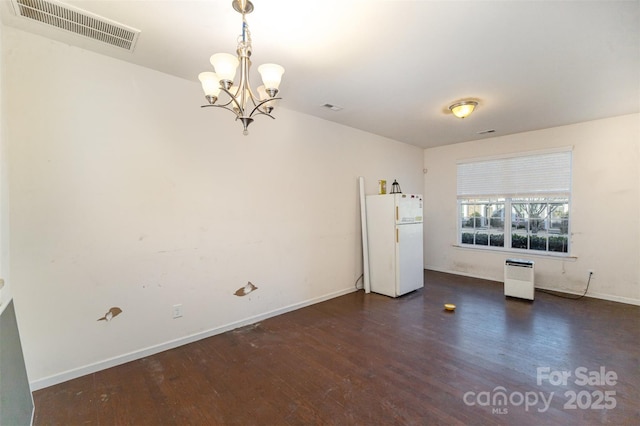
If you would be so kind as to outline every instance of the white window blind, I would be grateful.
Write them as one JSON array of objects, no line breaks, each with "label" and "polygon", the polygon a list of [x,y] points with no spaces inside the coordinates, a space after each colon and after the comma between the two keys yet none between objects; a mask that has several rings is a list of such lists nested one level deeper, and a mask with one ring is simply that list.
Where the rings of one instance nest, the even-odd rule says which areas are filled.
[{"label": "white window blind", "polygon": [[458,198],[468,198],[493,196],[544,195],[570,193],[571,187],[571,150],[544,153],[466,162],[457,164],[457,192]]}]

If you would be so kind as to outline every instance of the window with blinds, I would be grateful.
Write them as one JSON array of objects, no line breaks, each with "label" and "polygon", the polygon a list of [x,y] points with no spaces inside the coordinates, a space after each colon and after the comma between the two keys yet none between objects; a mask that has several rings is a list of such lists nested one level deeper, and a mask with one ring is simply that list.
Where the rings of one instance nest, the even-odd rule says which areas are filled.
[{"label": "window with blinds", "polygon": [[562,255],[569,254],[569,222],[571,187],[571,167],[572,153],[570,149],[559,150],[459,162],[457,168],[458,228],[458,244],[482,248],[505,249],[513,251],[531,251]]}]

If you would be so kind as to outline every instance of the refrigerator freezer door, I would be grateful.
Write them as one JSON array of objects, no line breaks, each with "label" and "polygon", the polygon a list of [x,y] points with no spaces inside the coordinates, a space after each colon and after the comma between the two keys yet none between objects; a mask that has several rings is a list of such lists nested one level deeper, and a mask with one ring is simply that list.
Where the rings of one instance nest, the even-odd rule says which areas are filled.
[{"label": "refrigerator freezer door", "polygon": [[405,294],[409,292],[424,287],[423,246],[423,228],[421,223],[412,224],[398,225],[397,230],[398,234],[396,250],[397,250],[396,289],[397,296]]},{"label": "refrigerator freezer door", "polygon": [[423,217],[423,203],[422,196],[418,194],[395,194],[396,214],[396,224],[415,223],[423,222],[422,215]]}]

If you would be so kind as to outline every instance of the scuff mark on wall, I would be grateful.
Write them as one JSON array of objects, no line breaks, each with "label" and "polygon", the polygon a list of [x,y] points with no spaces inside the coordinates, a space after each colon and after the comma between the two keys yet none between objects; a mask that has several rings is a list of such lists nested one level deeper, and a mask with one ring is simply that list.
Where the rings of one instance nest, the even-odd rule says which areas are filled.
[{"label": "scuff mark on wall", "polygon": [[113,307],[109,309],[109,310],[103,317],[98,319],[97,321],[102,321],[100,320],[109,321],[124,311],[118,307]]},{"label": "scuff mark on wall", "polygon": [[241,297],[246,295],[258,289],[255,285],[250,282],[248,282],[245,286],[238,289],[234,294],[235,295]]}]

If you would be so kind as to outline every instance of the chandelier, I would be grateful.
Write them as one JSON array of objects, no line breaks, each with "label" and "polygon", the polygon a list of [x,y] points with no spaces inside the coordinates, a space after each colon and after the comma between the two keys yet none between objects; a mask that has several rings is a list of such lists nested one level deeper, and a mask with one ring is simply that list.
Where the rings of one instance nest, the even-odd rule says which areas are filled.
[{"label": "chandelier", "polygon": [[[243,135],[249,134],[247,129],[254,119],[254,115],[265,115],[275,120],[271,114],[279,97],[276,97],[284,69],[281,65],[273,64],[263,64],[257,68],[262,77],[263,85],[257,88],[257,96],[250,86],[249,81],[250,59],[252,47],[251,42],[251,36],[245,15],[252,12],[254,8],[250,0],[233,0],[232,5],[235,10],[242,14],[242,34],[238,37],[237,56],[226,53],[217,53],[211,56],[210,60],[215,72],[202,72],[199,76],[208,103],[201,108],[210,107],[223,108],[235,114],[236,120],[240,120],[244,128]],[[237,86],[234,82],[238,65],[240,69],[240,78]],[[223,102],[217,103],[221,91],[225,93]]]}]

